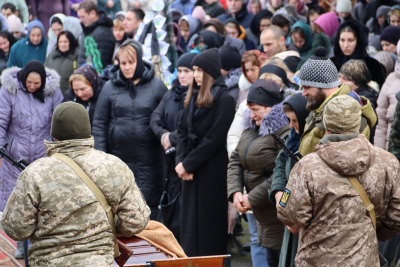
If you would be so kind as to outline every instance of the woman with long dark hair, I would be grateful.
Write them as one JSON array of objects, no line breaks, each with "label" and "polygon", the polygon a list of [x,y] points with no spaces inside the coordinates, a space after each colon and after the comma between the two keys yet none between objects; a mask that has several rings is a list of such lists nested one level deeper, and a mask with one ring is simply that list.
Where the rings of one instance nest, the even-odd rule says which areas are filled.
[{"label": "woman with long dark hair", "polygon": [[0,31],[0,73],[5,69],[7,68],[7,65],[9,57],[9,53],[11,49],[11,48],[17,41],[17,40],[13,35],[13,34],[7,31]]},{"label": "woman with long dark hair", "polygon": [[227,133],[233,119],[235,110],[235,103],[226,86],[221,72],[221,63],[217,48],[206,50],[195,57],[192,62],[194,73],[194,78],[184,101],[185,108],[179,121],[178,130],[178,141],[176,153],[176,160],[177,164],[175,169],[179,177],[183,179],[182,194],[181,221],[181,244],[187,256],[198,256],[227,254],[227,235],[228,231],[226,194],[227,194],[226,180],[228,159],[226,144]]}]

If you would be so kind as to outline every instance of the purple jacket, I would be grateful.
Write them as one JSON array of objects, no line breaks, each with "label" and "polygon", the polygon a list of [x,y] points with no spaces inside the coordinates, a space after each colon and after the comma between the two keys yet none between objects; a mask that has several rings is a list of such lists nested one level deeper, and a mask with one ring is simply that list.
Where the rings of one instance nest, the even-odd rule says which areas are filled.
[{"label": "purple jacket", "polygon": [[[1,78],[2,87],[0,91],[0,144],[9,143],[7,151],[13,158],[18,159],[22,158],[30,163],[42,157],[46,156],[44,144],[44,140],[52,140],[50,133],[50,129],[53,110],[62,101],[63,97],[59,87],[60,77],[55,70],[46,69],[47,76],[46,81],[46,86],[44,90],[45,96],[45,104],[33,96],[33,94],[28,92],[17,79],[17,73],[21,68],[13,67],[3,71]],[[20,171],[4,159],[2,159],[0,169],[0,211],[3,211],[8,198],[16,184]]]},{"label": "purple jacket", "polygon": [[61,13],[67,16],[70,16],[71,9],[70,8],[70,0],[28,0],[31,9],[31,13],[33,17],[37,17],[39,21],[42,22],[45,29],[45,34],[47,38],[47,33],[49,29],[49,21],[52,16],[57,13]]}]

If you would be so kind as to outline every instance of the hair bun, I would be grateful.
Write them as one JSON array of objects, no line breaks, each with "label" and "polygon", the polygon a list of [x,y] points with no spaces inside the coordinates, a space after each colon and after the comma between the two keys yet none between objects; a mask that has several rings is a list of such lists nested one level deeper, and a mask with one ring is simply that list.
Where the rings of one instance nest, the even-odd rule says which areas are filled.
[{"label": "hair bun", "polygon": [[325,47],[321,46],[320,46],[316,48],[315,52],[315,56],[320,57],[326,57],[327,53],[327,51]]}]

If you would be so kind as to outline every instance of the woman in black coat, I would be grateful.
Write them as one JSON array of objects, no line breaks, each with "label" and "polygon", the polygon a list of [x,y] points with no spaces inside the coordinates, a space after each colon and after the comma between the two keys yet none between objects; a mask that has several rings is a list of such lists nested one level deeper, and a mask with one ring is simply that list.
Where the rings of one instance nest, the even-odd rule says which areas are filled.
[{"label": "woman in black coat", "polygon": [[368,30],[366,26],[355,20],[345,22],[340,25],[335,38],[334,47],[334,57],[330,58],[335,65],[338,71],[340,70],[342,65],[351,59],[359,59],[364,60],[371,74],[371,79],[379,84],[380,88],[386,79],[384,67],[377,60],[373,58],[368,55],[366,49],[368,45]]},{"label": "woman in black coat", "polygon": [[72,101],[82,104],[88,111],[91,125],[93,125],[93,120],[96,103],[101,90],[102,83],[101,78],[93,67],[89,65],[84,65],[76,70],[69,79],[70,88],[65,92],[63,102]]},{"label": "woman in black coat", "polygon": [[180,118],[178,126],[178,140],[176,160],[177,164],[175,169],[179,177],[183,179],[182,194],[181,221],[181,245],[188,256],[199,256],[223,254],[227,254],[227,203],[226,199],[227,193],[227,171],[228,157],[226,147],[226,137],[235,113],[235,103],[228,91],[221,73],[221,63],[217,48],[205,50],[193,59],[194,80],[188,91],[185,101],[185,108]]},{"label": "woman in black coat", "polygon": [[[150,125],[166,152],[163,159],[163,177],[167,177],[166,191],[169,202],[175,203],[175,200],[179,202],[173,205],[179,208],[181,188],[181,180],[175,171],[175,153],[168,151],[173,151],[177,144],[177,130],[179,115],[184,108],[184,100],[189,86],[193,80],[193,74],[192,61],[196,54],[190,53],[185,53],[179,59],[177,64],[178,77],[173,83],[173,88],[166,93],[158,106],[154,111],[151,117]],[[179,218],[173,218],[163,217],[163,222],[174,234],[178,241],[180,236]]]},{"label": "woman in black coat", "polygon": [[162,191],[162,147],[150,127],[150,121],[151,115],[160,102],[167,89],[163,82],[154,76],[154,68],[152,64],[142,60],[142,48],[138,42],[129,39],[121,45],[116,55],[117,60],[119,64],[113,67],[109,72],[110,80],[106,82],[99,96],[96,107],[92,129],[92,134],[95,140],[95,148],[117,156],[127,164],[135,175],[135,180],[142,192],[151,211],[151,219],[157,219],[158,206]]}]

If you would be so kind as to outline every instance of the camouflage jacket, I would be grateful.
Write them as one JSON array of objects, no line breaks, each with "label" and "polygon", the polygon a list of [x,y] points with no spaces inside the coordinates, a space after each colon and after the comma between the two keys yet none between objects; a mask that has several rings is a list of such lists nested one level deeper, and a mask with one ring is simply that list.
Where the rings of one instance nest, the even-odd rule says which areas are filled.
[{"label": "camouflage jacket", "polygon": [[[325,128],[323,123],[324,109],[331,99],[337,96],[349,94],[352,90],[346,85],[342,85],[340,88],[324,101],[318,109],[311,112],[310,113],[306,120],[305,130],[301,138],[300,146],[298,150],[300,154],[304,156],[310,153],[315,152],[315,147],[318,143],[325,135]],[[361,107],[362,117],[360,132],[364,134],[368,139],[370,135],[370,129],[375,125],[377,121],[377,117],[369,99],[365,98],[367,97],[360,96],[365,104]]]},{"label": "camouflage jacket", "polygon": [[[316,153],[312,153],[302,158],[291,171],[287,187],[278,207],[278,218],[286,225],[300,230],[298,252],[295,260],[296,266],[379,266],[378,251],[378,240],[386,240],[400,231],[400,189],[398,185],[400,181],[400,168],[397,159],[390,153],[370,144],[366,137],[361,134],[352,134],[348,135],[326,135],[316,147]],[[355,176],[363,187],[375,208],[377,220],[377,234],[360,196],[346,177]]]},{"label": "camouflage jacket", "polygon": [[[54,157],[46,157],[38,160],[28,166],[19,177],[15,188],[8,201],[2,217],[2,225],[6,233],[15,240],[23,240],[30,239],[29,254],[29,266],[113,266],[113,233],[105,212],[101,205],[93,194],[76,173],[64,162]],[[87,174],[96,184],[105,196],[115,215],[115,222],[117,234],[124,236],[130,236],[144,229],[149,219],[150,211],[142,195],[135,182],[133,174],[126,164],[116,157],[94,149],[93,137],[86,139],[51,142],[45,141],[47,155],[50,156],[55,153],[62,153],[72,158]]]}]

